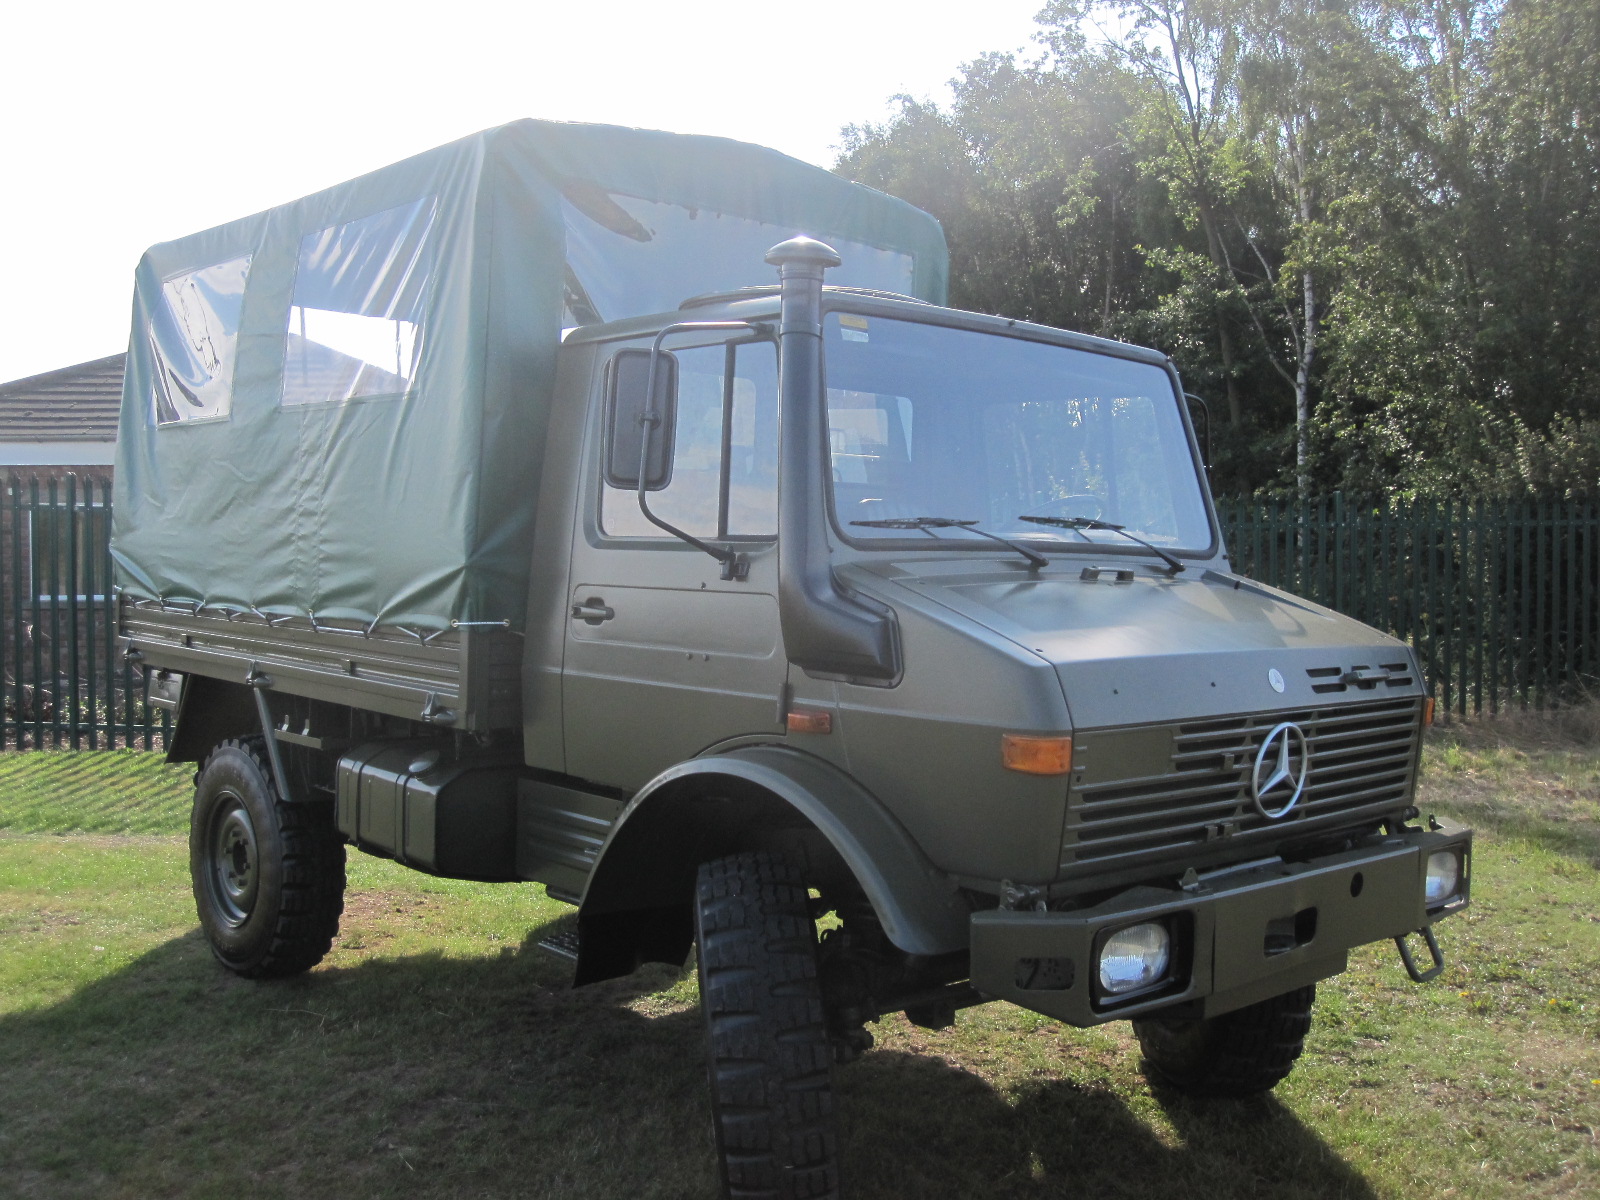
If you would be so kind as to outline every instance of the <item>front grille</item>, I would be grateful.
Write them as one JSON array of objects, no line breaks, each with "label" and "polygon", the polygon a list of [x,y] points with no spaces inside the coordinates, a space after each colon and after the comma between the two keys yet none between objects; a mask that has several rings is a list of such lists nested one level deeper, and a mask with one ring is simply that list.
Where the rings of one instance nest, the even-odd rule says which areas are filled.
[{"label": "front grille", "polygon": [[1353,687],[1361,690],[1372,691],[1380,687],[1387,688],[1410,687],[1415,683],[1409,662],[1378,664],[1379,669],[1388,673],[1387,678],[1362,680],[1354,677],[1357,673],[1369,670],[1367,664],[1355,664],[1347,675],[1344,668],[1338,665],[1307,669],[1306,674],[1312,681],[1312,691],[1320,695],[1332,693],[1341,694]]},{"label": "front grille", "polygon": [[[1411,697],[1194,721],[1175,727],[1169,770],[1159,775],[1125,778],[1072,789],[1063,850],[1063,866],[1112,864],[1127,858],[1148,858],[1226,838],[1266,840],[1338,823],[1343,819],[1392,811],[1410,796],[1420,725],[1421,698]],[[1255,758],[1267,734],[1282,722],[1294,722],[1306,735],[1310,763],[1305,788],[1295,809],[1280,819],[1265,818],[1255,807],[1248,788]]]}]

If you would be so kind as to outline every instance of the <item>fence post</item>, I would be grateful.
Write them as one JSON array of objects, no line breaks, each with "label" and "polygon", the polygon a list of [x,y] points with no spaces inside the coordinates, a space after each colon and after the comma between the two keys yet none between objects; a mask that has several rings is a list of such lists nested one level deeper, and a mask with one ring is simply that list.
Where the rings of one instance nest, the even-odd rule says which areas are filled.
[{"label": "fence post", "polygon": [[12,627],[13,699],[12,719],[8,732],[8,742],[14,736],[16,749],[22,749],[25,741],[23,725],[25,709],[24,690],[24,669],[25,647],[22,596],[22,539],[21,526],[23,509],[21,501],[21,479],[13,474],[8,486],[11,516],[10,578]]},{"label": "fence post", "polygon": [[1579,594],[1590,598],[1584,607],[1584,656],[1582,670],[1584,677],[1584,689],[1593,697],[1600,685],[1600,632],[1600,605],[1595,604],[1595,597],[1600,597],[1600,579],[1595,578],[1595,563],[1600,556],[1595,554],[1595,536],[1600,533],[1600,508],[1593,500],[1584,505],[1584,579]]},{"label": "fence post", "polygon": [[81,708],[79,647],[79,603],[83,594],[79,577],[78,547],[77,476],[69,473],[66,479],[66,501],[64,511],[66,530],[66,579],[64,583],[68,622],[68,718],[70,747],[74,750],[81,749]]},{"label": "fence post", "polygon": [[114,572],[109,546],[111,523],[111,486],[109,480],[101,479],[100,485],[103,514],[102,526],[106,534],[99,549],[104,585],[102,597],[104,638],[104,698],[105,716],[104,725],[107,748],[115,748],[117,719],[115,681],[115,649],[116,637]]}]

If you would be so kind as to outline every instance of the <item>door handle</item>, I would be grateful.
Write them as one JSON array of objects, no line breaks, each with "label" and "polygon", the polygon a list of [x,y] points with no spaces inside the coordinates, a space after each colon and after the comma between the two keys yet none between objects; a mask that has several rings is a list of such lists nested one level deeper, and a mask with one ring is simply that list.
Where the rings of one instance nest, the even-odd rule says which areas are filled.
[{"label": "door handle", "polygon": [[615,612],[598,597],[588,597],[583,602],[572,605],[570,614],[573,619],[581,620],[593,626],[614,618]]}]

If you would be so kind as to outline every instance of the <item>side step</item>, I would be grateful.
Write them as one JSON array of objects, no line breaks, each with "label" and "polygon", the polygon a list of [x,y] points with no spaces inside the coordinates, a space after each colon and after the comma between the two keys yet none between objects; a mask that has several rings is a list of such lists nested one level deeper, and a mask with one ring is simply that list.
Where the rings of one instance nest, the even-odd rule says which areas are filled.
[{"label": "side step", "polygon": [[537,943],[538,948],[555,957],[576,964],[579,952],[579,932],[574,926],[551,933]]}]

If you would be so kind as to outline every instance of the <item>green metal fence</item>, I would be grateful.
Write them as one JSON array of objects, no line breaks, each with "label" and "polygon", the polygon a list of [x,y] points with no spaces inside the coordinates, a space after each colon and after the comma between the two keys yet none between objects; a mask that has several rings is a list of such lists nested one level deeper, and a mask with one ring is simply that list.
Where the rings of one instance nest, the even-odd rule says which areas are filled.
[{"label": "green metal fence", "polygon": [[109,550],[111,488],[109,479],[67,474],[41,478],[14,476],[7,479],[0,517],[0,673],[0,742],[6,749],[142,747],[149,750],[162,744],[170,723],[167,713],[148,704],[144,679],[122,660],[115,644],[114,598]]},{"label": "green metal fence", "polygon": [[[1407,640],[1417,648],[1441,712],[1465,715],[1513,707],[1549,707],[1584,699],[1600,687],[1600,506],[1593,503],[1430,503],[1360,506],[1336,496],[1308,502],[1224,499],[1218,506],[1236,570],[1326,605]],[[0,742],[5,748],[161,746],[170,727],[168,713],[149,704],[142,676],[123,662],[115,644],[114,600],[108,543],[111,507],[110,480],[68,475],[8,478],[0,518],[0,686],[3,691]]]},{"label": "green metal fence", "polygon": [[1218,503],[1235,568],[1243,574],[1321,603],[1400,637],[1415,646],[1441,712],[1463,715],[1497,711],[1508,706],[1545,708],[1579,701],[1593,694],[1600,674],[1600,507],[1591,502],[1424,502],[1357,506],[1337,496],[1308,502],[1231,500]]}]

